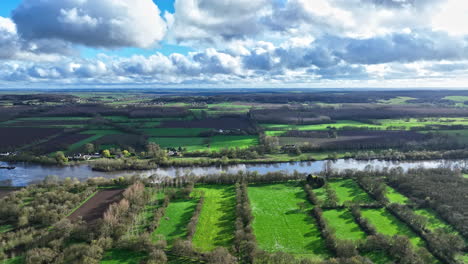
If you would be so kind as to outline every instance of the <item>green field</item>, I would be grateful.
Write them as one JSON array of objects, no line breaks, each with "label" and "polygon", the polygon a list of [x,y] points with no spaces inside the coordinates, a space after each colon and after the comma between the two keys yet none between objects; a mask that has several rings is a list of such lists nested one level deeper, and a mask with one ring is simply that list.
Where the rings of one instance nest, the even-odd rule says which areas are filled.
[{"label": "green field", "polygon": [[460,117],[449,118],[447,117],[443,117],[439,118],[426,118],[418,119],[414,118],[402,119],[379,119],[375,120],[378,124],[368,124],[355,121],[345,120],[339,120],[335,123],[308,125],[273,124],[260,124],[267,131],[267,135],[282,135],[278,132],[272,132],[275,131],[285,131],[289,130],[310,131],[320,131],[329,130],[330,128],[341,129],[345,127],[361,128],[366,127],[372,129],[376,129],[385,130],[393,128],[394,129],[403,129],[408,130],[414,127],[424,127],[430,125],[468,125],[468,118]]},{"label": "green field", "polygon": [[235,147],[244,148],[249,148],[247,147],[258,145],[258,137],[256,136],[215,136],[211,137],[210,149],[213,150],[219,150],[223,148],[237,148]]},{"label": "green field", "polygon": [[461,117],[457,117],[449,118],[444,117],[440,118],[428,118],[418,119],[414,118],[404,119],[381,119],[376,121],[381,123],[384,128],[393,127],[401,127],[407,129],[414,127],[423,127],[429,125],[468,125],[468,118]]},{"label": "green field", "polygon": [[106,251],[103,258],[100,263],[103,264],[140,264],[146,258],[146,254],[141,253],[127,250],[117,249],[111,249],[113,250]]},{"label": "green field", "polygon": [[212,129],[206,128],[148,128],[146,129],[141,129],[145,134],[150,136],[153,137],[195,137],[199,136],[202,132],[210,131]]},{"label": "green field", "polygon": [[73,144],[68,147],[67,152],[72,152],[77,150],[82,147],[86,144],[94,142],[94,141],[99,139],[100,138],[104,136],[99,134],[97,135],[91,136],[86,139],[80,141]]},{"label": "green field", "polygon": [[375,226],[378,232],[383,234],[392,236],[395,235],[404,235],[409,238],[413,245],[422,247],[424,244],[423,240],[412,231],[409,227],[399,220],[389,212],[385,209],[362,209],[361,211],[363,216],[369,220],[371,224]]},{"label": "green field", "polygon": [[373,200],[367,193],[360,188],[354,180],[350,179],[344,179],[340,180],[334,180],[329,182],[331,188],[334,189],[337,195],[339,204],[342,204],[346,202],[365,203],[372,202]]},{"label": "green field", "polygon": [[347,240],[358,240],[366,238],[366,234],[360,229],[359,225],[355,222],[351,212],[345,209],[335,209],[331,210],[324,210],[323,215],[326,220],[331,228],[332,228],[336,231],[336,235],[338,239]]},{"label": "green field", "polygon": [[468,101],[468,96],[447,96],[442,99],[453,101],[456,102],[456,106],[459,107],[466,107],[468,106],[463,103],[466,101]]},{"label": "green field", "polygon": [[416,99],[417,98],[403,96],[399,96],[399,97],[392,98],[387,100],[379,100],[380,103],[387,104],[405,104],[409,103],[407,101]]},{"label": "green field", "polygon": [[192,199],[191,200],[187,200],[171,201],[167,208],[166,208],[164,217],[160,221],[159,226],[152,235],[153,240],[157,240],[159,235],[163,235],[169,244],[178,238],[184,238],[187,232],[186,228],[192,216],[198,200]]},{"label": "green field", "polygon": [[199,186],[195,190],[204,192],[205,198],[204,204],[197,224],[196,231],[192,241],[195,248],[204,252],[212,250],[220,246],[230,247],[234,236],[235,208],[235,191],[233,186],[213,185]]},{"label": "green field", "polygon": [[322,124],[306,125],[299,125],[277,124],[261,124],[262,127],[268,130],[274,129],[275,130],[298,130],[302,131],[313,130],[327,130],[331,128],[334,128],[339,129],[345,127],[380,127],[377,125],[371,125],[355,121],[347,120],[340,120],[335,123]]},{"label": "green field", "polygon": [[208,145],[204,142],[208,140],[207,138],[195,137],[187,137],[173,138],[169,138],[159,137],[161,138],[151,137],[153,138],[149,138],[149,141],[157,144],[162,148],[175,148],[182,147],[187,149],[187,151],[206,150]]},{"label": "green field", "polygon": [[438,216],[436,212],[430,209],[426,209],[422,208],[420,209],[414,210],[415,213],[422,216],[426,217],[427,221],[427,228],[428,228],[433,231],[440,228],[447,230],[451,232],[455,232],[455,231],[451,226],[446,223]]},{"label": "green field", "polygon": [[[259,247],[264,250],[270,252],[282,251],[300,256],[319,259],[328,257],[328,252],[321,237],[320,232],[314,220],[310,214],[311,205],[307,202],[303,188],[295,183],[287,184],[253,185],[248,188],[248,194],[250,199],[254,217],[253,225],[254,231]],[[300,204],[306,205],[302,209]]]},{"label": "green field", "polygon": [[405,204],[407,203],[409,199],[405,196],[398,192],[393,188],[389,186],[387,186],[386,191],[386,195],[390,203]]}]

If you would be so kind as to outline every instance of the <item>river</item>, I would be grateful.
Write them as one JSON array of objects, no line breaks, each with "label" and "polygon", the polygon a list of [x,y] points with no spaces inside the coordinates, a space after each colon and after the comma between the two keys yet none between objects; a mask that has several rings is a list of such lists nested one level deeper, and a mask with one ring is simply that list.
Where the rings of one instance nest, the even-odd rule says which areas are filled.
[{"label": "river", "polygon": [[[300,173],[317,173],[324,170],[327,161],[315,161],[313,162],[298,162],[267,164],[242,164],[226,166],[192,167],[175,167],[161,168],[143,171],[96,172],[92,170],[90,166],[86,165],[66,166],[49,166],[21,163],[10,163],[0,162],[0,166],[16,166],[14,170],[0,169],[0,182],[11,180],[13,186],[23,186],[40,181],[49,175],[55,175],[62,179],[69,177],[83,180],[92,177],[103,177],[110,178],[122,176],[139,175],[143,177],[148,177],[152,175],[166,176],[173,177],[190,173],[197,176],[224,173],[236,173],[240,171],[249,172],[257,172],[260,174],[281,171],[289,173],[296,171]],[[468,159],[458,160],[438,160],[416,161],[388,161],[374,160],[366,161],[350,159],[339,159],[334,161],[330,161],[330,167],[335,170],[355,169],[362,170],[369,165],[374,169],[390,168],[401,167],[405,170],[418,167],[429,168],[447,167],[454,168],[465,168],[468,164]]]}]

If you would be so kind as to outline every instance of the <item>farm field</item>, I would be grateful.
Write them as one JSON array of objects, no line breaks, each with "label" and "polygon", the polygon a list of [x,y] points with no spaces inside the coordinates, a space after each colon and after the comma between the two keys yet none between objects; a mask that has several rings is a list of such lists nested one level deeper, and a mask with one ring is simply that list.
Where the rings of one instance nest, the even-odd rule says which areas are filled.
[{"label": "farm field", "polygon": [[413,245],[423,247],[424,243],[422,239],[418,236],[406,225],[399,220],[389,212],[384,209],[362,209],[361,211],[363,216],[369,220],[371,224],[375,226],[378,232],[387,235],[391,236],[396,235],[404,235],[409,238]]},{"label": "farm field", "polygon": [[68,218],[72,221],[75,221],[81,217],[83,221],[90,223],[95,221],[102,217],[102,216],[107,209],[110,204],[117,202],[121,199],[121,195],[124,190],[122,189],[112,189],[108,190],[101,190],[79,208],[72,213]]},{"label": "farm field", "polygon": [[233,185],[207,185],[198,187],[197,186],[196,190],[204,193],[205,199],[199,219],[196,228],[196,232],[192,240],[194,247],[203,252],[212,250],[220,246],[229,247],[232,243],[234,233],[235,211],[235,191]]},{"label": "farm field", "polygon": [[452,227],[443,221],[437,214],[437,213],[430,209],[420,208],[422,209],[418,209],[414,210],[415,213],[422,216],[426,217],[427,221],[427,226],[429,229],[433,231],[440,228],[453,232],[455,232]]},{"label": "farm field", "polygon": [[190,152],[199,150],[203,150],[207,149],[207,143],[206,145],[207,138],[195,137],[183,137],[175,138],[177,137],[157,138],[153,137],[148,140],[157,144],[163,148],[177,148],[182,147],[186,149],[186,150]]},{"label": "farm field", "polygon": [[258,145],[258,137],[254,136],[213,136],[215,137],[211,137],[210,148],[210,149],[215,150],[219,150],[223,148],[248,148],[249,146],[253,146]]},{"label": "farm field", "polygon": [[157,240],[159,235],[162,235],[167,241],[169,245],[177,238],[184,238],[187,233],[187,226],[192,216],[197,203],[197,199],[191,199],[189,200],[181,200],[171,201],[165,211],[164,217],[160,220],[159,227],[152,234],[153,241]]},{"label": "farm field", "polygon": [[332,228],[336,231],[336,235],[338,239],[349,240],[358,240],[366,238],[366,234],[361,230],[359,226],[355,221],[352,215],[348,210],[344,209],[333,209],[329,210],[324,210],[323,215],[326,220],[329,224],[331,228]]},{"label": "farm field", "polygon": [[330,186],[336,193],[338,198],[338,202],[341,204],[348,202],[363,203],[372,202],[373,200],[365,191],[361,189],[355,181],[351,179],[344,179],[340,180],[335,180],[329,182]]},{"label": "farm field", "polygon": [[210,131],[210,129],[208,128],[186,128],[182,129],[178,128],[146,128],[141,130],[143,132],[147,135],[151,137],[195,137],[199,136],[202,132]]},{"label": "farm field", "polygon": [[[248,192],[254,217],[253,226],[254,232],[260,248],[269,252],[282,251],[296,255],[316,259],[326,258],[329,254],[321,237],[320,232],[314,220],[309,212],[311,207],[305,198],[305,194],[303,188],[299,185],[293,183],[290,184],[253,185],[248,187]],[[307,206],[301,209],[297,204],[303,203]]]},{"label": "farm field", "polygon": [[390,203],[405,204],[410,200],[405,196],[398,192],[393,188],[389,186],[386,186],[386,195]]}]

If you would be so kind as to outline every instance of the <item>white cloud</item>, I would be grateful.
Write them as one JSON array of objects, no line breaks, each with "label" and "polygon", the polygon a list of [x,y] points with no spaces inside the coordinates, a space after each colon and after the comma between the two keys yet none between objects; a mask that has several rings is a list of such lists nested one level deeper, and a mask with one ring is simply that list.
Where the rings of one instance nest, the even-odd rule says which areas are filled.
[{"label": "white cloud", "polygon": [[150,0],[73,0],[23,0],[19,7],[13,11],[13,18],[22,37],[29,40],[46,39],[57,39],[77,44],[81,44],[93,47],[117,48],[130,46],[145,48],[152,47],[164,38],[166,31],[166,24],[160,16],[160,9]]},{"label": "white cloud", "polygon": [[224,40],[229,40],[242,38],[246,36],[253,36],[262,31],[262,26],[259,20],[264,14],[269,12],[271,7],[271,0],[239,0],[235,1],[229,0],[175,0],[175,15],[169,20],[173,21],[170,31],[170,38],[183,42],[193,40],[210,42],[211,43]]}]

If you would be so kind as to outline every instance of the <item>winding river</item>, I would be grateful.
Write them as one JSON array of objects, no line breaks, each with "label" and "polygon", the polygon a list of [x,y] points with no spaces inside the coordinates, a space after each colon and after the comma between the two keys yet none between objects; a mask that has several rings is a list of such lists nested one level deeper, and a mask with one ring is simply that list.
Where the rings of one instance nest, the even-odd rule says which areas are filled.
[{"label": "winding river", "polygon": [[[282,171],[290,173],[296,171],[300,173],[317,173],[324,170],[327,161],[316,161],[312,162],[299,162],[268,164],[242,164],[227,166],[189,167],[175,167],[161,168],[145,171],[96,172],[92,170],[90,166],[86,165],[66,166],[61,167],[57,166],[49,166],[21,163],[9,164],[11,163],[0,162],[0,166],[16,166],[14,170],[0,169],[0,183],[8,180],[12,181],[13,186],[24,186],[41,180],[48,175],[55,175],[62,179],[67,177],[76,178],[82,180],[92,177],[102,177],[111,178],[120,176],[139,175],[146,177],[156,175],[173,177],[190,173],[197,176],[224,173],[237,173],[238,171],[263,173]],[[402,167],[405,170],[418,167],[429,168],[447,167],[454,168],[465,168],[468,164],[468,159],[452,160],[401,161],[400,162],[375,160],[366,161],[350,159],[339,159],[335,161],[330,161],[330,165],[332,169],[337,170],[353,169],[362,170],[369,165],[374,169]]]}]

